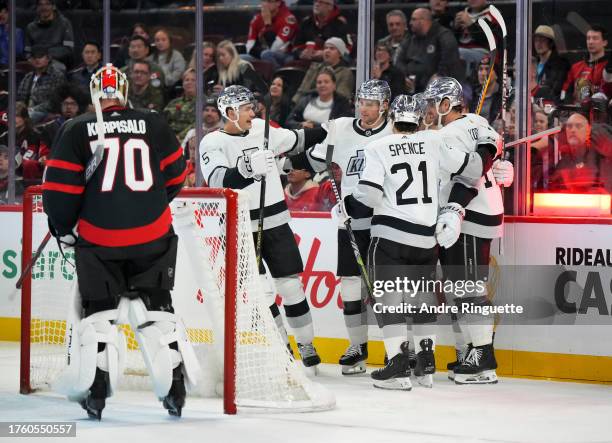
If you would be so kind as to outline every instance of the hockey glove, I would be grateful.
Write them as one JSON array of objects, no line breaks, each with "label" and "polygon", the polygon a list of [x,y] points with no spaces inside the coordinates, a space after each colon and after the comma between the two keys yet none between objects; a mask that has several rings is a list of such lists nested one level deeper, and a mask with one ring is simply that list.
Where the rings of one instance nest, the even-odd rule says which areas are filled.
[{"label": "hockey glove", "polygon": [[61,246],[72,247],[75,245],[78,237],[78,235],[75,230],[76,229],[72,229],[66,233],[60,233],[51,222],[52,221],[48,220],[48,224],[49,230],[52,236],[56,238],[58,242]]},{"label": "hockey glove", "polygon": [[332,218],[337,221],[339,227],[344,227],[347,221],[350,222],[351,218],[348,214],[346,210],[345,204],[342,198],[336,205],[332,207],[331,212]]},{"label": "hockey glove", "polygon": [[247,158],[244,156],[239,158],[237,167],[240,174],[245,178],[254,178],[259,179],[269,173],[276,167],[273,150],[258,150]]},{"label": "hockey glove", "polygon": [[513,165],[510,161],[504,160],[496,160],[493,164],[491,169],[494,177],[497,184],[506,187],[511,186],[513,182],[514,174],[514,169]]},{"label": "hockey glove", "polygon": [[456,203],[449,203],[441,209],[437,219],[435,235],[438,243],[441,247],[448,248],[452,246],[458,239],[461,232],[461,224],[465,215],[465,209],[460,205]]}]

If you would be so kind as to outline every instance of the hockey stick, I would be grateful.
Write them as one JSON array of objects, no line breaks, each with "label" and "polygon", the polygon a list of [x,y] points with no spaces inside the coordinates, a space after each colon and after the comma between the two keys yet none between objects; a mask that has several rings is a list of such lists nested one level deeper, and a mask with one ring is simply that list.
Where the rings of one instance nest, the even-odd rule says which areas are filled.
[{"label": "hockey stick", "polygon": [[477,22],[485,34],[488,42],[489,48],[490,53],[489,54],[490,59],[489,64],[489,71],[487,77],[486,82],[479,98],[478,105],[476,110],[476,114],[480,115],[482,110],[482,109],[494,70],[495,65],[495,61],[497,50],[495,38],[489,26],[484,19],[480,18]]},{"label": "hockey stick", "polygon": [[[259,213],[257,236],[256,249],[257,265],[260,266],[262,259],[262,246],[264,222],[265,197],[266,191],[266,178],[264,175],[261,179],[260,190]],[[264,95],[264,106],[266,111],[265,118],[263,149],[267,151],[269,144],[270,118],[270,110],[271,98],[269,94]]]},{"label": "hockey stick", "polygon": [[[501,106],[502,132],[501,136],[503,141],[505,139],[506,129],[506,109],[509,92],[508,83],[507,60],[508,53],[507,48],[507,30],[505,21],[500,11],[495,6],[491,5],[489,11],[498,24],[502,32],[502,43],[503,47],[502,64],[502,101]],[[502,151],[502,159],[503,157],[503,149]]]},{"label": "hockey stick", "polygon": [[[367,291],[367,298],[365,301],[366,304],[373,302],[374,299],[372,286],[368,276],[366,267],[362,257],[352,229],[350,219],[346,219],[344,223],[355,258],[360,271],[361,277]],[[338,204],[342,203],[342,199],[340,195],[339,188],[332,170],[332,161],[334,148],[335,134],[335,124],[334,120],[330,120],[329,123],[328,133],[329,141],[327,146],[325,162],[326,162],[326,168],[331,182],[334,195]]]},{"label": "hockey stick", "polygon": [[535,141],[547,136],[556,134],[561,132],[561,126],[557,126],[523,138],[521,138],[513,141],[509,143],[505,144],[505,148],[509,148],[528,142]]},{"label": "hockey stick", "polygon": [[569,23],[579,30],[582,34],[586,35],[591,28],[591,26],[581,15],[574,11],[572,11],[567,14],[566,19]]},{"label": "hockey stick", "polygon": [[[104,140],[103,119],[102,112],[99,100],[99,96],[93,98],[94,106],[96,115],[97,133],[98,140],[95,151],[89,160],[85,169],[85,183],[88,183],[102,161],[104,152]],[[45,236],[28,264],[22,272],[16,284],[16,289],[21,289],[24,280],[46,247],[51,237],[51,232],[49,231]]]}]

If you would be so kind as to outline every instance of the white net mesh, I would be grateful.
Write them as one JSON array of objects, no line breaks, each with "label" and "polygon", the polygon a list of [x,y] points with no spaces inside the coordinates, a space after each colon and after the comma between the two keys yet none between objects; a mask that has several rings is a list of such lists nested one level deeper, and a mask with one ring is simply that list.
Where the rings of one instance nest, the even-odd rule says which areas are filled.
[{"label": "white net mesh", "polygon": [[[209,396],[222,394],[223,381],[224,332],[227,243],[227,201],[221,196],[210,195],[176,199],[173,203],[174,225],[179,241],[173,301],[176,313],[183,319],[202,368],[203,376],[192,395]],[[236,296],[236,369],[235,373],[236,393],[235,401],[238,407],[256,407],[298,410],[330,409],[335,403],[333,395],[306,377],[301,368],[290,355],[277,329],[269,309],[272,300],[267,300],[259,281],[250,224],[247,195],[239,194],[238,203],[236,272],[237,276]],[[59,253],[56,245],[51,242],[33,268],[32,285],[30,359],[30,384],[33,389],[48,389],[65,365],[64,339],[71,288],[75,280],[74,269]],[[128,356],[119,387],[125,389],[144,389],[150,387],[149,377],[130,326],[122,325],[128,341]],[[36,247],[46,232],[46,220],[39,197],[35,198],[32,244]],[[66,258],[72,262],[74,256],[71,251],[66,251]]]}]

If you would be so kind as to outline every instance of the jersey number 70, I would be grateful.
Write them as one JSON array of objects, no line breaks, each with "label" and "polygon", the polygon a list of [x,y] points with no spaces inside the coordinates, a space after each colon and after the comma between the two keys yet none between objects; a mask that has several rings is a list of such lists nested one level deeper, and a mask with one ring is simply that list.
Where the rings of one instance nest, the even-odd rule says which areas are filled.
[{"label": "jersey number 70", "polygon": [[[397,206],[404,205],[418,204],[420,200],[416,197],[408,198],[403,197],[403,193],[410,187],[414,180],[411,165],[406,162],[395,164],[391,167],[391,173],[395,174],[405,169],[408,178],[396,192],[396,202]],[[422,173],[423,191],[422,203],[425,204],[432,203],[432,199],[428,194],[427,167],[427,161],[421,161],[417,169]]]},{"label": "jersey number 70", "polygon": [[[106,138],[104,148],[108,151],[101,188],[102,192],[112,191],[114,186],[119,159],[121,151],[123,154],[123,160],[125,183],[127,187],[133,191],[142,192],[149,190],[153,184],[153,176],[150,164],[150,157],[149,146],[143,139],[133,138],[128,139],[123,145],[123,149],[121,149],[121,142],[119,138]],[[136,173],[136,168],[137,156],[139,159],[141,173],[139,179]],[[97,140],[89,142],[93,153],[97,145]],[[140,152],[139,156],[136,155],[136,151]]]}]

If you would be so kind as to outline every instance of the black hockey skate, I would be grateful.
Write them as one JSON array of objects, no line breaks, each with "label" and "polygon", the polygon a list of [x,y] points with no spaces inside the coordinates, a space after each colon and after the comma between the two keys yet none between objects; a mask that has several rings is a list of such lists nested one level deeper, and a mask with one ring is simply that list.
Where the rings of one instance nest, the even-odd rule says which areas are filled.
[{"label": "black hockey skate", "polygon": [[359,345],[350,345],[346,352],[339,358],[339,364],[342,365],[342,375],[352,375],[366,373],[366,361],[368,357],[368,349],[367,342]]},{"label": "black hockey skate", "polygon": [[498,379],[495,370],[497,366],[492,343],[487,345],[472,347],[466,357],[463,363],[454,369],[454,380],[456,384],[492,384],[497,383]]},{"label": "black hockey skate", "polygon": [[96,368],[96,373],[91,387],[90,388],[88,396],[79,402],[82,407],[88,414],[89,418],[101,420],[102,412],[105,407],[105,400],[109,395],[110,380],[108,372],[104,371],[99,368]]},{"label": "black hockey skate", "polygon": [[410,381],[411,369],[408,354],[408,342],[404,342],[401,346],[401,352],[390,359],[385,367],[376,370],[372,372],[371,377],[374,381],[374,386],[381,389],[400,390],[410,391],[412,389],[412,385]]},{"label": "black hockey skate", "polygon": [[456,360],[447,364],[448,376],[448,380],[454,380],[455,376],[454,369],[459,366],[464,362],[466,357],[470,351],[472,347],[471,342],[470,344],[461,346],[460,349],[455,348],[456,354]]},{"label": "black hockey skate", "polygon": [[179,417],[182,415],[182,409],[185,404],[186,392],[184,380],[184,376],[182,370],[182,364],[181,364],[173,370],[173,381],[169,393],[163,400],[163,407],[168,410],[169,415]]},{"label": "black hockey skate", "polygon": [[433,387],[433,375],[435,372],[435,358],[433,350],[433,340],[427,338],[420,341],[420,347],[421,349],[416,356],[416,365],[414,369],[414,373],[419,384],[429,388]]},{"label": "black hockey skate", "polygon": [[304,344],[297,343],[297,346],[304,366],[308,375],[316,375],[318,372],[317,366],[322,362],[317,352],[312,343]]}]

